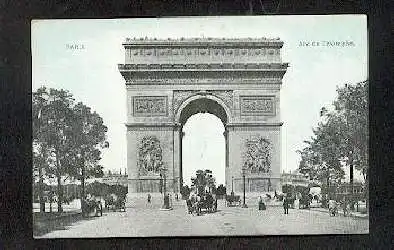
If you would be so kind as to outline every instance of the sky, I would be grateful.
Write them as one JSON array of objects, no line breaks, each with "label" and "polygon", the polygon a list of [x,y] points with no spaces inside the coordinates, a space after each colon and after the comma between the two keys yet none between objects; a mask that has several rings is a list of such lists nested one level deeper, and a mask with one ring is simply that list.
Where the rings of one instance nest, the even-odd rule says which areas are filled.
[{"label": "sky", "polygon": [[[310,138],[312,131],[319,121],[319,112],[321,107],[330,105],[336,96],[336,87],[367,80],[368,76],[367,19],[365,15],[326,15],[322,16],[257,16],[197,17],[137,19],[32,20],[32,85],[33,91],[42,86],[69,90],[77,101],[81,101],[100,114],[108,128],[108,140],[111,146],[103,152],[101,163],[106,170],[123,172],[127,165],[126,160],[126,93],[125,82],[118,70],[117,65],[124,63],[124,49],[121,43],[128,37],[170,38],[193,37],[257,38],[261,37],[274,38],[279,37],[284,43],[282,50],[282,61],[290,64],[284,77],[281,92],[281,118],[284,123],[282,127],[282,170],[287,171],[295,170],[298,166],[300,158],[296,151],[303,148],[303,141]],[[184,141],[184,180],[188,181],[197,168],[210,164],[218,184],[224,183],[224,139],[222,134],[223,126],[217,117],[207,114],[197,114],[189,119],[184,128],[186,135]],[[328,46],[324,41],[352,42],[353,46]],[[319,42],[319,46],[301,46],[307,42]],[[70,49],[70,45],[78,45],[79,49]]]}]

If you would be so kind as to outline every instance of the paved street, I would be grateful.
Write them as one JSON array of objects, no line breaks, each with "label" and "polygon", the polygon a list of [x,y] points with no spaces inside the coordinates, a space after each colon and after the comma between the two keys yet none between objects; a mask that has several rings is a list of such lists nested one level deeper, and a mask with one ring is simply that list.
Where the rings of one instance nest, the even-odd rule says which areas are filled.
[{"label": "paved street", "polygon": [[222,200],[218,207],[218,212],[210,214],[205,214],[201,216],[194,216],[187,214],[186,207],[183,203],[174,204],[174,209],[169,211],[162,211],[156,208],[130,208],[125,212],[112,212],[103,214],[103,217],[99,217],[74,223],[63,230],[54,231],[41,237],[132,237],[155,236],[174,236],[239,235],[272,235],[295,234],[332,234],[355,233],[368,233],[368,219],[345,217],[331,217],[326,213],[320,211],[308,210],[296,210],[290,209],[288,215],[283,214],[282,207],[269,207],[264,211],[258,211],[256,207],[243,208],[237,207],[225,207]]}]

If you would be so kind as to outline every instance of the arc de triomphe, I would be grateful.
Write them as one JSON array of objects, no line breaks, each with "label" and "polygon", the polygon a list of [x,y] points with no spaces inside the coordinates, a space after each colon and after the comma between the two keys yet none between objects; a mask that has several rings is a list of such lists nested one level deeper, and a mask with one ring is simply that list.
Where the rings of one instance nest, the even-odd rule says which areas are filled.
[{"label": "arc de triomphe", "polygon": [[246,192],[250,193],[267,191],[280,190],[281,158],[281,131],[280,106],[280,91],[283,77],[288,67],[288,63],[282,63],[281,56],[282,41],[278,39],[259,38],[255,39],[217,39],[203,38],[158,40],[160,39],[127,39],[123,44],[125,51],[125,64],[118,65],[119,70],[126,82],[127,96],[127,141],[128,197],[129,201],[139,196],[146,197],[147,193],[160,194],[165,182],[167,192],[179,192],[182,181],[182,127],[191,115],[202,112],[209,112],[219,117],[225,126],[226,152],[226,164],[225,169],[227,193],[233,188],[234,192],[240,194],[243,190],[242,174],[246,176]]}]

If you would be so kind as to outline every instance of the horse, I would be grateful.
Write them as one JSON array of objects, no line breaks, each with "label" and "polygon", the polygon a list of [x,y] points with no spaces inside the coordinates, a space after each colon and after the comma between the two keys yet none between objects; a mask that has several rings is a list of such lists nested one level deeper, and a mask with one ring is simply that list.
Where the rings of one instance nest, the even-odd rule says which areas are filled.
[{"label": "horse", "polygon": [[204,209],[209,212],[215,212],[217,209],[217,200],[212,194],[208,193],[209,194],[205,194],[201,200],[200,205],[200,209]]},{"label": "horse", "polygon": [[301,206],[304,210],[305,208],[309,209],[310,207],[311,200],[309,195],[302,195],[300,199],[300,208]]},{"label": "horse", "polygon": [[200,204],[200,197],[194,193],[191,193],[188,200],[186,201],[188,209],[188,213],[192,214],[195,213],[198,215],[199,215],[201,210],[200,207],[199,202]]}]

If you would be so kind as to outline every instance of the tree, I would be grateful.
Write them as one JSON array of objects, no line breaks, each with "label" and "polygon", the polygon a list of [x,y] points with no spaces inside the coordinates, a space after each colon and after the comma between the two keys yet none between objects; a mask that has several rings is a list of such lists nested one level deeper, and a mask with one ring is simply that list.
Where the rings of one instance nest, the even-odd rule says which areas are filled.
[{"label": "tree", "polygon": [[226,193],[226,187],[222,184],[221,184],[217,187],[216,192],[216,194],[219,195],[225,195]]},{"label": "tree", "polygon": [[[106,136],[107,128],[103,123],[102,118],[95,112],[91,112],[89,107],[85,106],[81,102],[75,105],[73,95],[65,90],[47,89],[43,87],[33,93],[33,169],[41,184],[44,178],[56,178],[57,182],[58,208],[58,212],[62,211],[63,192],[62,187],[62,181],[68,178],[74,178],[81,179],[81,175],[85,177],[94,176],[98,177],[103,175],[103,167],[97,164],[100,159],[101,149],[109,146],[105,140]],[[84,164],[80,164],[82,158]]]},{"label": "tree", "polygon": [[342,119],[344,130],[342,135],[344,140],[342,149],[344,161],[350,170],[350,182],[353,183],[353,168],[355,167],[362,172],[365,181],[367,181],[368,173],[368,142],[369,138],[368,127],[368,81],[364,81],[353,85],[347,84],[342,88],[337,88],[338,98],[334,103],[336,114]]},{"label": "tree", "polygon": [[[49,89],[49,91],[44,87],[37,90],[37,92],[33,93],[33,119],[33,140],[35,143],[35,147],[40,151],[39,156],[35,158],[38,164],[39,176],[42,176],[43,165],[46,165],[46,173],[47,177],[54,177],[57,179],[58,211],[62,213],[62,204],[63,192],[61,182],[61,178],[63,171],[61,162],[67,146],[67,131],[71,125],[69,121],[71,110],[71,106],[74,100],[69,92],[64,90]],[[53,159],[52,164],[44,164],[48,162]]]},{"label": "tree", "polygon": [[181,194],[183,198],[185,198],[189,196],[190,192],[190,188],[186,185],[184,187],[183,185],[180,191]]},{"label": "tree", "polygon": [[192,182],[196,189],[198,194],[201,195],[204,193],[206,188],[210,188],[208,189],[212,192],[216,191],[215,190],[215,179],[212,175],[212,171],[207,169],[208,170],[197,170],[196,173],[196,177],[192,177]]},{"label": "tree", "polygon": [[97,164],[101,158],[101,149],[105,148],[109,146],[106,140],[107,127],[104,125],[103,120],[96,112],[91,112],[91,109],[83,104],[82,102],[78,102],[73,108],[72,118],[73,124],[71,136],[72,136],[72,157],[68,158],[75,164],[68,166],[74,166],[67,169],[67,174],[81,180],[81,201],[85,200],[85,179],[89,177],[99,177],[103,176],[103,167]]},{"label": "tree", "polygon": [[347,85],[337,89],[338,96],[333,103],[334,108],[331,112],[329,108],[323,107],[320,114],[323,120],[313,131],[314,135],[310,140],[304,142],[308,145],[300,151],[301,159],[299,167],[301,173],[308,174],[310,178],[314,180],[318,179],[322,184],[325,178],[328,187],[330,179],[339,184],[344,174],[343,167],[350,170],[350,183],[353,184],[353,168],[360,170],[364,177],[365,182],[367,185],[368,169],[368,101],[367,97],[368,91],[368,81],[364,81],[353,85]]}]

